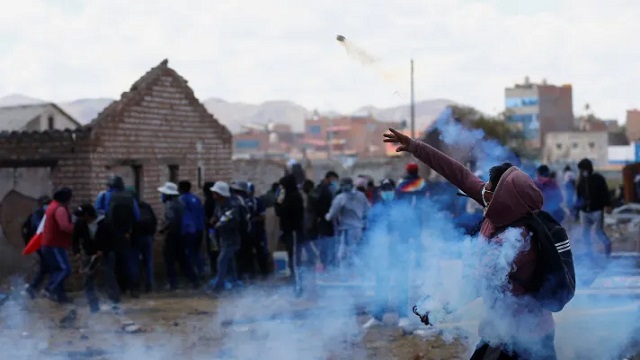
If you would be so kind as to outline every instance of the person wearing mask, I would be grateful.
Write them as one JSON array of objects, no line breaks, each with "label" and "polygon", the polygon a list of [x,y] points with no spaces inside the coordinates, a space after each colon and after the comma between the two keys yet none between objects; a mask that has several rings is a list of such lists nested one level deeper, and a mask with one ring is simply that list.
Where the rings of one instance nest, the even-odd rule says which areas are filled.
[{"label": "person wearing mask", "polygon": [[[392,311],[398,314],[399,319],[398,326],[404,328],[410,324],[409,315],[409,271],[408,262],[402,260],[406,255],[408,239],[402,237],[400,230],[405,224],[404,219],[409,209],[405,203],[396,201],[396,187],[393,179],[383,179],[380,186],[380,200],[372,208],[367,219],[368,224],[365,236],[369,242],[367,262],[375,264],[374,270],[375,276],[375,296],[369,313],[371,317],[362,327],[366,329],[382,324],[383,317],[387,311]],[[394,306],[388,306],[389,294],[395,294]]]},{"label": "person wearing mask", "polygon": [[604,213],[610,213],[612,209],[608,186],[605,178],[600,174],[594,171],[593,165],[590,160],[585,158],[578,163],[578,167],[580,174],[576,188],[577,201],[578,205],[581,226],[583,231],[583,236],[586,246],[586,257],[593,257],[591,238],[592,229],[604,247],[604,252],[608,258],[611,254],[611,242],[604,230]]},{"label": "person wearing mask", "polygon": [[337,173],[333,171],[328,171],[325,175],[323,179],[308,196],[307,207],[312,209],[311,211],[314,215],[314,219],[317,235],[317,239],[316,243],[318,246],[320,261],[325,268],[336,265],[336,261],[335,254],[337,254],[334,227],[334,222],[325,220],[325,215],[329,212],[333,199],[339,188],[339,177]]},{"label": "person wearing mask", "polygon": [[226,281],[233,283],[237,281],[237,272],[235,258],[236,253],[240,247],[241,237],[240,227],[241,219],[241,211],[239,202],[236,197],[231,194],[229,186],[226,182],[218,181],[210,188],[215,204],[215,210],[210,222],[220,245],[220,250],[217,261],[217,276],[211,282],[209,287],[214,292],[219,292],[224,290]]},{"label": "person wearing mask", "polygon": [[217,274],[217,260],[219,253],[219,245],[217,242],[214,229],[210,222],[213,217],[215,210],[215,201],[211,189],[216,182],[205,182],[202,189],[204,200],[204,210],[205,216],[204,220],[206,231],[206,250],[208,255],[210,267],[211,275]]},{"label": "person wearing mask", "polygon": [[[454,312],[457,307],[463,306],[478,296],[483,297],[486,315],[479,327],[480,343],[470,359],[484,359],[486,355],[494,354],[494,358],[509,359],[556,359],[554,343],[554,324],[551,312],[533,298],[536,294],[534,288],[536,281],[534,274],[538,258],[539,239],[526,228],[518,227],[522,232],[511,232],[514,243],[521,244],[511,263],[503,268],[509,272],[499,283],[482,276],[494,270],[498,260],[493,252],[485,254],[489,258],[479,262],[487,269],[477,274],[478,292],[463,294],[468,289],[461,289],[460,299],[444,307],[434,303],[428,303],[428,312],[432,314],[439,312]],[[481,180],[463,165],[427,144],[411,138],[391,128],[384,136],[384,142],[397,144],[397,152],[409,152],[462,191],[485,207],[484,217],[477,240],[493,249],[500,249],[505,242],[505,231],[498,231],[541,209],[543,202],[542,194],[527,174],[509,163],[501,164],[490,169],[488,183]]]},{"label": "person wearing mask", "polygon": [[50,279],[46,289],[51,299],[61,303],[72,302],[65,292],[64,285],[65,281],[71,273],[71,265],[68,257],[67,250],[72,246],[72,235],[74,228],[68,206],[72,198],[72,189],[64,187],[54,193],[53,200],[46,210],[45,215],[46,218],[42,234],[42,252],[50,272]]},{"label": "person wearing mask", "polygon": [[183,241],[186,247],[187,255],[187,266],[191,268],[194,273],[199,280],[203,280],[204,276],[204,261],[201,256],[201,251],[204,234],[204,221],[205,215],[203,205],[199,198],[191,192],[192,184],[188,181],[180,181],[178,185],[178,189],[180,193],[180,199],[184,206],[182,229],[182,233]]},{"label": "person wearing mask", "polygon": [[81,258],[83,267],[84,283],[84,288],[89,306],[91,312],[98,312],[100,310],[98,297],[95,290],[95,281],[97,273],[96,269],[101,268],[104,281],[109,299],[113,302],[116,307],[120,302],[120,289],[115,275],[116,255],[113,249],[112,239],[113,235],[112,228],[105,220],[105,215],[98,215],[94,207],[90,204],[81,205],[73,214],[77,218],[73,234],[73,251],[75,256]]},{"label": "person wearing mask", "polygon": [[356,260],[356,250],[360,243],[365,226],[367,214],[370,207],[368,200],[362,192],[356,190],[353,182],[351,178],[342,178],[340,193],[334,199],[329,210],[324,217],[328,221],[335,221],[337,225],[338,239],[339,243],[337,256],[343,271],[348,264],[354,264]]},{"label": "person wearing mask", "polygon": [[302,293],[302,281],[299,266],[300,256],[299,251],[304,240],[304,205],[303,198],[298,189],[295,175],[291,174],[283,177],[279,182],[281,186],[275,207],[276,214],[279,218],[280,228],[281,233],[280,237],[280,241],[284,243],[287,252],[289,269],[293,279],[295,292],[299,295]]},{"label": "person wearing mask", "polygon": [[[38,206],[27,218],[22,228],[22,236],[26,246],[35,235],[40,224],[43,219],[51,200],[48,196],[43,196],[38,199]],[[33,279],[26,287],[25,291],[33,300],[36,296],[37,292],[45,277],[49,272],[46,261],[44,259],[41,248],[36,251],[39,259],[38,271]]]},{"label": "person wearing mask", "polygon": [[[179,198],[180,194],[177,185],[168,181],[167,183],[157,189],[161,196],[165,211],[164,218],[164,223],[160,230],[160,234],[165,235],[165,241],[163,249],[164,260],[167,271],[167,276],[169,283],[169,291],[175,291],[178,287],[178,280],[175,266],[186,263],[187,251],[182,236],[182,228],[184,212],[184,205]],[[183,270],[194,289],[197,288],[197,280],[193,269],[186,266]]]},{"label": "person wearing mask", "polygon": [[[132,256],[133,272],[137,276],[139,272],[140,259],[143,266],[145,278],[145,290],[147,294],[153,291],[154,283],[153,248],[154,240],[158,225],[158,221],[154,211],[150,204],[140,200],[137,193],[133,187],[126,189],[134,195],[140,209],[140,215],[133,228],[132,236],[133,242]],[[136,280],[135,288],[139,287],[139,280]]]},{"label": "person wearing mask", "polygon": [[562,223],[565,216],[565,212],[562,206],[564,199],[560,188],[555,180],[551,175],[549,167],[545,165],[540,165],[536,171],[536,177],[534,181],[535,184],[542,193],[544,200],[544,204],[542,209],[552,215],[552,216],[558,223]]},{"label": "person wearing mask", "polygon": [[248,183],[248,192],[246,200],[246,203],[249,210],[251,227],[250,225],[250,250],[255,257],[261,276],[264,278],[269,275],[270,271],[269,266],[269,252],[267,244],[267,240],[265,223],[266,215],[266,208],[261,198],[255,196],[255,187],[253,183]]}]

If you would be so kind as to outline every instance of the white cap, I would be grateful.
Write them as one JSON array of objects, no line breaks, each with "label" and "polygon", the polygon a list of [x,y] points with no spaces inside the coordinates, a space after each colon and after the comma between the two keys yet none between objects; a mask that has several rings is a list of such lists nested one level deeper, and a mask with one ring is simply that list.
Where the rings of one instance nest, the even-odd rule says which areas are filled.
[{"label": "white cap", "polygon": [[177,185],[171,182],[166,182],[163,186],[158,188],[157,190],[161,193],[167,195],[179,195],[179,193]]},{"label": "white cap", "polygon": [[219,194],[224,197],[229,197],[231,196],[229,186],[226,182],[221,181],[217,181],[210,189],[211,191]]}]

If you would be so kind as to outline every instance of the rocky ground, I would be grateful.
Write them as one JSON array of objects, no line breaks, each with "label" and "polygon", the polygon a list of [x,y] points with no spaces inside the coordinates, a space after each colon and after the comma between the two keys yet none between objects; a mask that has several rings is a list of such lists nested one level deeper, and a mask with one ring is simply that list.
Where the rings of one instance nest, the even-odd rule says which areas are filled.
[{"label": "rocky ground", "polygon": [[429,340],[417,335],[406,335],[397,326],[389,325],[363,331],[360,326],[368,319],[363,315],[358,315],[351,305],[328,308],[328,303],[293,298],[286,292],[261,292],[262,300],[270,303],[259,303],[259,296],[238,294],[216,298],[197,292],[180,292],[149,295],[137,300],[128,299],[116,310],[104,303],[103,310],[96,314],[90,314],[81,294],[76,294],[74,305],[56,305],[45,299],[27,300],[15,298],[5,301],[0,310],[0,350],[4,353],[3,358],[20,359],[172,359],[178,356],[182,359],[333,359],[463,359],[468,348],[459,340],[446,341],[436,336]]}]

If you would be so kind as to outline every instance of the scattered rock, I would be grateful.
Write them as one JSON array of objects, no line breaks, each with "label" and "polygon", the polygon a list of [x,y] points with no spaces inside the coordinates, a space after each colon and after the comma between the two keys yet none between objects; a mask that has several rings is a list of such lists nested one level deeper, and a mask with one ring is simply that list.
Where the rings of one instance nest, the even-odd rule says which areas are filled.
[{"label": "scattered rock", "polygon": [[65,328],[66,328],[70,327],[74,325],[77,318],[77,313],[75,309],[70,309],[67,313],[59,322],[59,326]]},{"label": "scattered rock", "polygon": [[83,334],[80,336],[81,341],[82,340],[88,340],[89,338],[87,335]]},{"label": "scattered rock", "polygon": [[144,332],[144,330],[141,326],[133,324],[129,325],[127,325],[123,327],[123,331],[124,331],[131,334]]},{"label": "scattered rock", "polygon": [[172,325],[175,327],[178,327],[180,324],[176,321],[175,323],[174,321]]}]

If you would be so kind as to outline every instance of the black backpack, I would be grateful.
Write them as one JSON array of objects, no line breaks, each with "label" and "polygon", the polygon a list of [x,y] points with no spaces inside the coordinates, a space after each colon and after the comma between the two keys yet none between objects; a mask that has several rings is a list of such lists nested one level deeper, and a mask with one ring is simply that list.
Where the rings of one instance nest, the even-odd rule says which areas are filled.
[{"label": "black backpack", "polygon": [[157,225],[157,219],[150,205],[141,201],[139,204],[140,216],[136,225],[136,233],[143,236],[154,235],[156,231]]},{"label": "black backpack", "polygon": [[538,261],[534,274],[534,282],[530,289],[535,293],[534,298],[546,309],[553,312],[560,312],[573,297],[575,293],[575,273],[571,248],[569,239],[565,230],[550,214],[544,211],[538,211],[508,226],[510,227],[523,226],[533,232],[538,242]]},{"label": "black backpack", "polygon": [[133,229],[136,223],[134,206],[135,200],[134,195],[127,191],[118,191],[112,193],[108,211],[107,209],[106,219],[115,231],[122,233],[130,233]]}]

